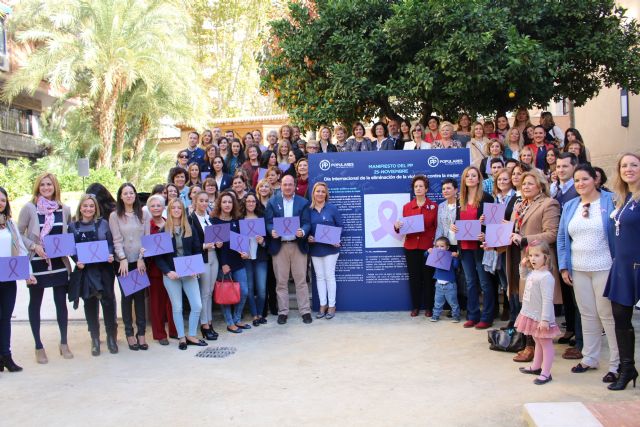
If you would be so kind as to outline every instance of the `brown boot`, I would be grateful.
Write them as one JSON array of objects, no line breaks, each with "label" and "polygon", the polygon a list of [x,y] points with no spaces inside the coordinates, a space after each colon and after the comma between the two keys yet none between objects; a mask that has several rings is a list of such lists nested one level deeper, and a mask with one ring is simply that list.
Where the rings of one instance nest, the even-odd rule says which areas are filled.
[{"label": "brown boot", "polygon": [[581,351],[574,347],[568,347],[565,351],[562,356],[562,358],[570,360],[578,360],[583,358]]},{"label": "brown boot", "polygon": [[518,352],[516,356],[513,359],[514,362],[529,362],[533,360],[534,356],[534,351],[535,347],[531,346],[526,346],[522,351]]}]

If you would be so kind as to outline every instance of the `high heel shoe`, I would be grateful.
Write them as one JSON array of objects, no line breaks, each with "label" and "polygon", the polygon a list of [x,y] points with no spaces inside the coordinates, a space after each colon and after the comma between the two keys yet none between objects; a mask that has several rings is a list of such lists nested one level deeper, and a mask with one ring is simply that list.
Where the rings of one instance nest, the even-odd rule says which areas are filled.
[{"label": "high heel shoe", "polygon": [[65,359],[73,359],[74,357],[73,353],[70,350],[68,344],[60,344],[59,347],[59,351],[61,356]]},{"label": "high heel shoe", "polygon": [[110,334],[108,335],[107,336],[107,346],[111,354],[117,354],[119,351],[115,334]]},{"label": "high heel shoe", "polygon": [[35,349],[35,354],[36,360],[38,364],[47,364],[48,362],[48,358],[47,356],[44,348],[40,349]]},{"label": "high heel shoe", "polygon": [[99,356],[100,354],[100,341],[98,337],[92,337],[91,340],[91,354],[94,356]]},{"label": "high heel shoe", "polygon": [[140,344],[140,342],[139,337],[136,337],[136,342],[137,340],[139,349],[145,351],[149,349],[149,345],[145,342],[146,343]]},{"label": "high heel shoe", "polygon": [[200,330],[201,330],[202,335],[203,339],[210,340],[217,340],[217,334],[214,334],[214,333],[211,328],[205,329],[201,326]]},{"label": "high heel shoe", "polygon": [[23,368],[17,365],[12,359],[12,358],[11,354],[3,356],[0,356],[0,372],[4,371],[5,366],[9,372],[19,372],[23,370]]},{"label": "high heel shoe", "polygon": [[618,380],[608,386],[608,390],[617,391],[624,390],[629,382],[633,381],[633,386],[635,387],[638,376],[638,372],[635,368],[634,363],[634,358],[635,336],[634,329],[615,329],[620,357],[620,370]]},{"label": "high heel shoe", "polygon": [[139,349],[139,345],[136,338],[136,340],[134,344],[132,344],[130,343],[129,338],[135,338],[133,337],[127,337],[127,343],[130,350],[134,351],[138,351]]}]

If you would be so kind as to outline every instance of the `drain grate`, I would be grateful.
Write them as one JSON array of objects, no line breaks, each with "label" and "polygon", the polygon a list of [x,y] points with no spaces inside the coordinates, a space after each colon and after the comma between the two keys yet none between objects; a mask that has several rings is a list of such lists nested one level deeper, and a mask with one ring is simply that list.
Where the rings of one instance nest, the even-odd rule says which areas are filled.
[{"label": "drain grate", "polygon": [[195,355],[196,357],[205,358],[225,358],[236,353],[236,347],[209,347],[203,350],[202,350]]}]

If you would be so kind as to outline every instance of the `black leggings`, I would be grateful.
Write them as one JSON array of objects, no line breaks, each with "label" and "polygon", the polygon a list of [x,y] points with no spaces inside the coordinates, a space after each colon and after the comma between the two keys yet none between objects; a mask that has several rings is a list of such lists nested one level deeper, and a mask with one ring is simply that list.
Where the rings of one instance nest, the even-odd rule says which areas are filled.
[{"label": "black leggings", "polygon": [[[35,349],[42,349],[43,347],[40,336],[40,322],[41,324],[40,312],[44,294],[46,288],[40,287],[29,286],[30,302],[29,300],[28,311],[30,325],[35,342]],[[53,293],[54,301],[56,308],[56,315],[61,337],[60,344],[67,344],[67,327],[68,321],[67,298],[67,286],[53,286]]]},{"label": "black leggings", "polygon": [[434,268],[425,265],[424,250],[412,250],[404,249],[409,277],[409,281],[412,305],[413,310],[418,310],[423,307],[428,311],[433,311],[435,293],[434,278]]},{"label": "black leggings", "polygon": [[612,301],[611,303],[612,307],[612,312],[614,319],[615,325],[615,329],[622,330],[626,330],[633,329],[632,320],[633,310],[633,306],[622,305]]}]

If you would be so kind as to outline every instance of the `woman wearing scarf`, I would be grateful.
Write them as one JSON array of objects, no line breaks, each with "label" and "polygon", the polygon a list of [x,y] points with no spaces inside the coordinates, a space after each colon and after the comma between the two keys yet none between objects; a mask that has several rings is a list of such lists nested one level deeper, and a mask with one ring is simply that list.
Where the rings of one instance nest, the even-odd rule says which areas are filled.
[{"label": "woman wearing scarf", "polygon": [[[13,361],[10,349],[11,323],[11,317],[15,306],[17,291],[16,281],[0,282],[0,372],[6,367],[9,372],[18,372],[23,369]],[[0,257],[28,256],[28,252],[23,243],[17,228],[11,218],[11,210],[7,193],[5,189],[0,186]],[[31,285],[37,284],[35,278],[32,274],[27,283]]]},{"label": "woman wearing scarf", "polygon": [[66,302],[69,279],[70,265],[67,257],[48,258],[43,246],[43,240],[46,235],[66,234],[70,216],[70,208],[62,204],[60,187],[57,178],[52,173],[43,173],[35,181],[32,200],[23,207],[19,215],[18,228],[25,246],[29,249],[33,274],[37,280],[37,284],[28,286],[30,298],[28,310],[30,323],[35,342],[36,361],[42,365],[49,362],[40,337],[40,310],[46,288],[53,288],[53,293],[60,336],[59,352],[66,359],[72,359],[73,355],[67,343],[67,332],[68,314]]}]

